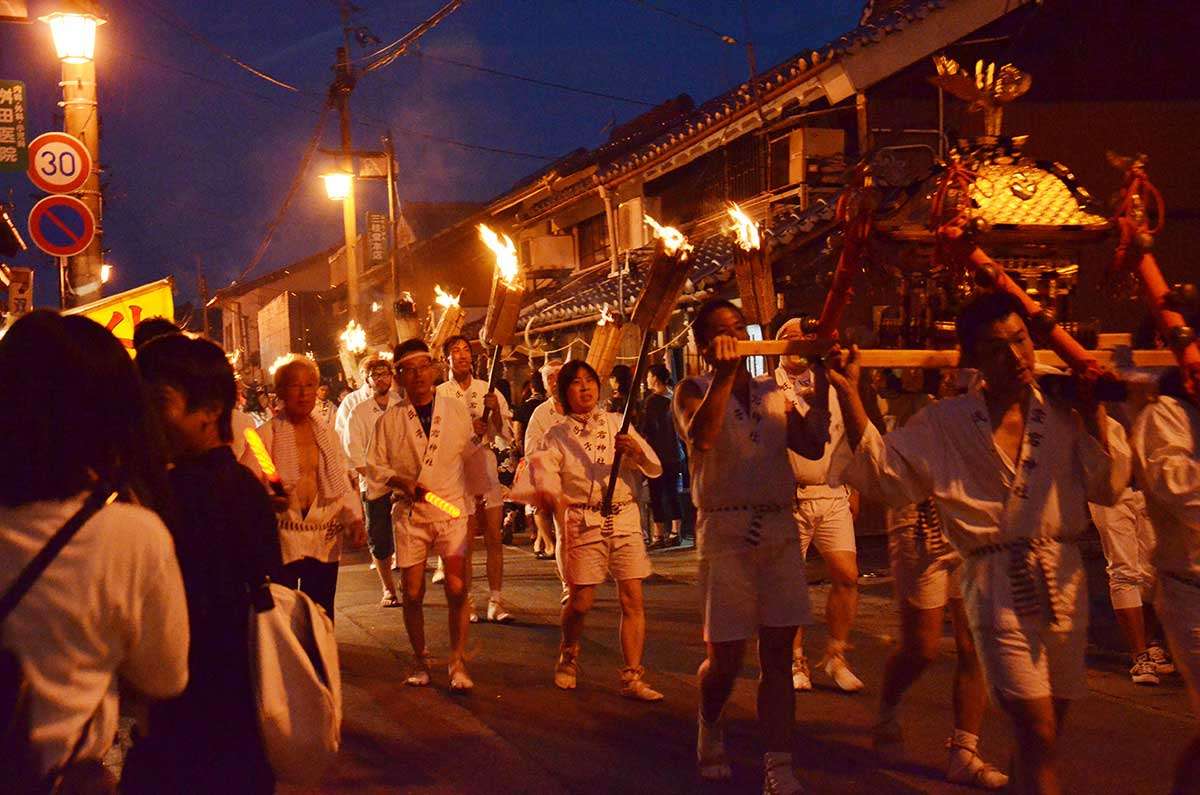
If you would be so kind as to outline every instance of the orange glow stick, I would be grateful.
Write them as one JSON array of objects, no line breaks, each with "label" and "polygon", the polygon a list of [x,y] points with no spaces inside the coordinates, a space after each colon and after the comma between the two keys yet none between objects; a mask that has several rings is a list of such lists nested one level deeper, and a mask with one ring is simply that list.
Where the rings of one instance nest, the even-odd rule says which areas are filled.
[{"label": "orange glow stick", "polygon": [[261,437],[254,428],[245,428],[244,437],[263,473],[267,476],[269,485],[274,493],[278,496],[286,496],[282,482],[278,475],[275,465],[269,454]]}]

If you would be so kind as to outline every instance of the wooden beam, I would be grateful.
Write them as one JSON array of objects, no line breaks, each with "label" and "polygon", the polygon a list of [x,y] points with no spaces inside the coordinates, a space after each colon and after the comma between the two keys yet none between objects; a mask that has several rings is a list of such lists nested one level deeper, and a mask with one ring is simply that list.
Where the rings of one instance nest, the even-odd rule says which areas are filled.
[{"label": "wooden beam", "polygon": [[[959,352],[954,350],[868,349],[859,349],[859,363],[865,367],[876,367],[953,368],[958,366]],[[738,343],[738,353],[745,356],[763,355],[768,356],[794,355],[805,356],[820,356],[831,347],[828,342],[801,340],[797,341],[779,340],[743,341]],[[1109,350],[1089,351],[1101,365],[1114,366],[1132,361],[1132,365],[1138,367],[1169,367],[1177,364],[1174,355],[1170,350],[1135,350],[1129,352],[1129,358]],[[1039,363],[1065,368],[1063,360],[1051,350],[1037,350],[1036,355]]]}]

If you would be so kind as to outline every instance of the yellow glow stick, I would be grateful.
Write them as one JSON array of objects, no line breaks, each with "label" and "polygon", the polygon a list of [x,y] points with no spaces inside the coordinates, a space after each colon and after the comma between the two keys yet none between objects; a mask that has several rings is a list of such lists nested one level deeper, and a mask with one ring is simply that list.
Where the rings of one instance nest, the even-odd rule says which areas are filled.
[{"label": "yellow glow stick", "polygon": [[279,496],[285,496],[283,485],[273,461],[270,456],[260,435],[252,428],[245,428],[244,437],[263,473],[267,476],[270,487]]},{"label": "yellow glow stick", "polygon": [[457,520],[461,515],[461,511],[457,506],[434,493],[421,487],[417,487],[417,494],[418,498],[423,500],[427,503],[432,505],[448,515],[452,518]]}]

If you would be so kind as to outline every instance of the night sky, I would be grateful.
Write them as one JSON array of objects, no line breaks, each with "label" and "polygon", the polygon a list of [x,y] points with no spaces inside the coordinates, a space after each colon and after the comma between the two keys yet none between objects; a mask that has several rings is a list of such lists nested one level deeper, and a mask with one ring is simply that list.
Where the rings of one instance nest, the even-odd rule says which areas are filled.
[{"label": "night sky", "polygon": [[[603,143],[609,127],[649,109],[633,102],[573,93],[470,70],[438,59],[447,59],[653,104],[686,92],[698,103],[747,79],[746,18],[761,70],[855,26],[862,0],[496,0],[470,0],[421,40],[419,50],[361,78],[351,100],[355,146],[376,149],[389,123],[395,133],[402,201],[483,201],[573,148]],[[108,19],[98,35],[97,66],[102,120],[101,160],[106,170],[105,245],[116,275],[107,291],[116,292],[168,275],[177,279],[177,304],[195,296],[195,264],[202,264],[213,290],[226,285],[250,261],[298,168],[319,116],[342,32],[336,0],[125,0],[104,4]],[[47,25],[0,24],[0,78],[23,80],[28,89],[29,137],[62,127],[57,111],[59,68]],[[340,241],[340,211],[325,196],[317,175],[333,166],[330,157],[317,154],[265,258],[249,279]],[[443,5],[443,0],[360,0],[352,22],[390,44]],[[10,263],[37,269],[35,296],[39,305],[57,304],[57,278],[49,257],[34,249]],[[39,195],[24,175],[0,174],[0,196],[15,203],[20,226]],[[257,79],[213,51],[210,44],[301,90],[297,94]],[[468,149],[411,133],[535,155],[544,159]],[[359,209],[386,210],[382,188],[360,193]],[[329,114],[322,145],[338,145],[337,117]],[[52,11],[53,0],[28,0],[33,17]],[[361,57],[380,48],[352,43],[351,57]],[[733,36],[740,44],[731,47],[703,26]]]}]

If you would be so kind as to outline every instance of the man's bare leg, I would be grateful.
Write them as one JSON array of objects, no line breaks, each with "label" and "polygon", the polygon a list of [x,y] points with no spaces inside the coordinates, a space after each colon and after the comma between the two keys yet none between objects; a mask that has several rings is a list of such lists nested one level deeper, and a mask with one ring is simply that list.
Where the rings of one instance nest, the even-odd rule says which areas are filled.
[{"label": "man's bare leg", "polygon": [[745,640],[732,641],[706,644],[706,658],[701,664],[698,671],[700,698],[698,725],[697,758],[701,777],[707,780],[725,780],[732,777],[732,772],[723,742],[723,732],[719,722],[724,708],[742,666],[746,644]]},{"label": "man's bare leg", "polygon": [[1016,742],[1016,755],[1011,790],[1019,795],[1061,795],[1062,791],[1057,772],[1058,740],[1069,702],[1048,697],[1036,699],[1016,699],[1001,697],[997,700],[1013,722]]},{"label": "man's bare leg", "polygon": [[758,692],[757,706],[758,716],[767,752],[792,752],[795,717],[794,693],[791,686],[791,657],[796,627],[760,627],[758,648],[761,674]]},{"label": "man's bare leg", "polygon": [[863,683],[853,674],[845,660],[845,651],[848,646],[850,630],[856,614],[858,595],[857,583],[858,573],[856,553],[851,550],[822,551],[831,581],[831,588],[826,608],[826,618],[829,634],[826,656],[826,672],[833,677],[839,688],[846,692],[855,692],[863,688]]},{"label": "man's bare leg", "polygon": [[881,692],[879,721],[875,729],[875,741],[877,745],[885,745],[899,742],[901,738],[899,726],[896,720],[896,712],[904,694],[931,663],[937,659],[945,607],[923,609],[917,608],[906,602],[900,602],[900,644],[892,652],[885,663]]},{"label": "man's bare leg", "polygon": [[406,679],[407,683],[418,687],[429,684],[429,677],[423,615],[423,600],[425,593],[424,562],[416,565],[403,568],[401,574],[403,586],[402,602],[403,616],[406,631],[413,649],[415,659],[414,672]]},{"label": "man's bare leg", "polygon": [[466,672],[465,661],[465,647],[469,623],[468,597],[470,585],[469,559],[465,556],[459,555],[444,558],[444,569],[445,573],[444,588],[448,606],[448,622],[450,649],[448,664],[452,690],[468,690],[474,686]]},{"label": "man's bare leg", "polygon": [[537,539],[543,554],[550,556],[554,556],[555,546],[553,528],[551,519],[544,511],[538,510],[533,516],[535,526],[537,534]]},{"label": "man's bare leg", "polygon": [[963,599],[950,599],[950,609],[954,630],[957,658],[954,680],[954,704],[955,728],[978,736],[981,730],[987,703],[986,682],[966,615]]}]

